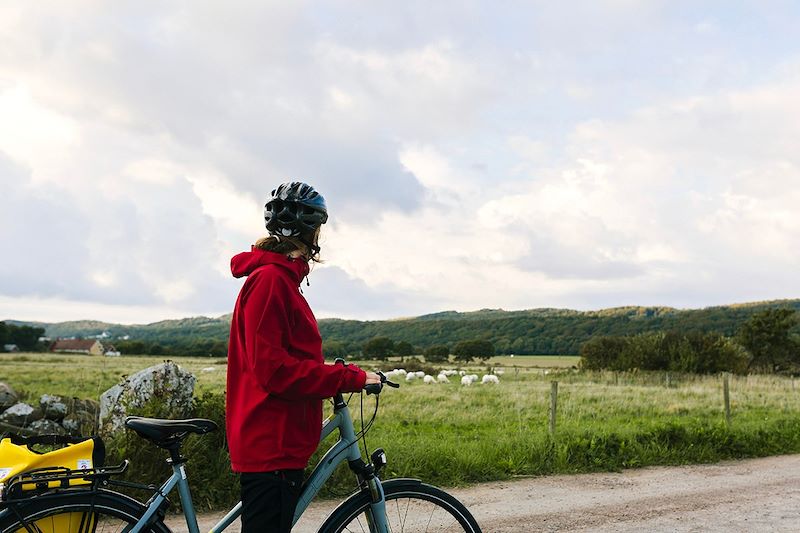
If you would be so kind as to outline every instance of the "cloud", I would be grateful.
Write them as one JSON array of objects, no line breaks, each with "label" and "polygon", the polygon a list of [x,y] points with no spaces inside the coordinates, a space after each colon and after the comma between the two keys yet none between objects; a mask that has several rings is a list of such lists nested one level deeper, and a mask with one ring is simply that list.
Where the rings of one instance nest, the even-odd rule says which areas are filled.
[{"label": "cloud", "polygon": [[327,264],[316,271],[309,297],[324,315],[389,316],[451,308],[568,306],[589,307],[619,303],[694,305],[787,296],[799,289],[793,269],[800,236],[797,214],[800,122],[794,13],[780,19],[744,6],[726,8],[724,13],[666,3],[610,0],[581,7],[543,2],[529,6],[477,3],[336,5],[293,2],[141,6],[138,2],[105,3],[85,0],[78,7],[12,2],[0,6],[0,162],[2,234],[0,244],[13,258],[0,266],[0,295],[9,300],[95,302],[103,313],[115,306],[221,313],[229,311],[238,285],[227,273],[228,258],[263,235],[262,207],[268,191],[284,179],[307,179],[325,195],[332,216],[323,233]]}]

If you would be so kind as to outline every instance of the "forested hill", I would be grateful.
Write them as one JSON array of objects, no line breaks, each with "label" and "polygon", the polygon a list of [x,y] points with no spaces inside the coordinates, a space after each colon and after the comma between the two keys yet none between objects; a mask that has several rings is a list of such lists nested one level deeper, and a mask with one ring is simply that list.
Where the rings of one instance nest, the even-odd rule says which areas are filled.
[{"label": "forested hill", "polygon": [[[357,352],[366,340],[376,336],[386,336],[396,342],[405,341],[421,349],[437,344],[452,345],[460,340],[487,339],[493,343],[498,353],[534,354],[576,354],[583,342],[595,335],[627,335],[657,330],[716,332],[732,336],[742,323],[756,312],[771,307],[787,307],[800,310],[800,299],[729,305],[691,310],[682,310],[665,307],[623,307],[592,311],[578,311],[562,309],[538,309],[521,311],[485,310],[464,313],[448,311],[404,319],[373,321],[326,319],[318,321],[325,342],[340,341],[350,353]],[[91,321],[66,322],[53,324],[39,323],[24,323],[45,328],[49,337],[88,337],[104,335],[112,342],[139,341],[150,344],[157,343],[169,351],[170,347],[196,345],[199,353],[210,344],[227,341],[230,324],[230,314],[216,318],[197,317],[164,321],[146,325],[122,325]]]}]

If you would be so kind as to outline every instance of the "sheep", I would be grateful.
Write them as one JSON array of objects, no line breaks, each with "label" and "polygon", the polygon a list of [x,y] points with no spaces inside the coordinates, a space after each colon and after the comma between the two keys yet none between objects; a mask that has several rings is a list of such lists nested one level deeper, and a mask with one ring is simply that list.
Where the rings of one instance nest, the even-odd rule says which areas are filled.
[{"label": "sheep", "polygon": [[448,377],[453,376],[458,374],[459,373],[455,370],[444,370],[440,372],[440,373]]},{"label": "sheep", "polygon": [[466,371],[462,370],[457,373],[461,376],[465,376],[466,375]]},{"label": "sheep", "polygon": [[416,377],[421,378],[423,378],[425,376],[425,372],[423,371],[419,371],[415,372]]},{"label": "sheep", "polygon": [[461,377],[461,382],[462,386],[470,386],[472,383],[472,381],[470,377],[465,375]]},{"label": "sheep", "polygon": [[416,380],[417,378],[416,374],[413,372],[411,372],[407,374],[405,379],[409,382],[412,381]]},{"label": "sheep", "polygon": [[437,376],[437,378],[436,378],[439,383],[449,383],[449,379],[448,376],[442,373]]},{"label": "sheep", "polygon": [[470,374],[472,375],[468,375],[469,379],[471,379],[472,382],[477,382],[478,380],[478,376],[474,374]]},{"label": "sheep", "polygon": [[489,374],[482,376],[482,380],[481,383],[484,384],[499,384],[499,378],[495,375],[487,375]]},{"label": "sheep", "polygon": [[498,375],[503,375],[505,373],[504,370],[500,369],[496,369],[495,371],[494,369],[494,374],[500,376]]},{"label": "sheep", "polygon": [[423,382],[426,384],[434,384],[436,383],[436,379],[433,376],[429,375],[424,375],[423,378]]},{"label": "sheep", "polygon": [[216,371],[216,368],[214,367],[205,367],[201,369],[201,372],[207,373],[208,372],[212,372]]},{"label": "sheep", "polygon": [[401,369],[395,369],[391,372],[393,372],[399,375],[406,375],[407,373],[408,372],[404,369],[400,368]]}]

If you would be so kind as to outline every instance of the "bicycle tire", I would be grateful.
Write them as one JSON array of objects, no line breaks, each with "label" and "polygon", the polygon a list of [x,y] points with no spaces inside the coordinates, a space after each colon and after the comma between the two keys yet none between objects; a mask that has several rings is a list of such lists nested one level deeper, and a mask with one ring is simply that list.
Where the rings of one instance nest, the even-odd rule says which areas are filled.
[{"label": "bicycle tire", "polygon": [[[82,491],[58,493],[32,497],[28,500],[13,504],[16,511],[7,508],[0,516],[0,533],[8,533],[25,532],[28,525],[33,531],[45,533],[78,533],[86,531],[105,533],[121,531],[128,529],[139,520],[147,508],[143,504],[124,495],[111,491],[101,490],[99,491]],[[144,530],[151,533],[169,533],[170,531],[160,519]]]},{"label": "bicycle tire", "polygon": [[[481,533],[480,526],[463,504],[454,497],[439,488],[410,479],[388,480],[383,483],[387,516],[391,533],[408,533],[420,531],[431,532],[454,532]],[[366,515],[370,507],[370,498],[367,493],[361,492],[354,495],[334,510],[317,532],[322,533],[335,533],[364,532],[369,531]]]}]

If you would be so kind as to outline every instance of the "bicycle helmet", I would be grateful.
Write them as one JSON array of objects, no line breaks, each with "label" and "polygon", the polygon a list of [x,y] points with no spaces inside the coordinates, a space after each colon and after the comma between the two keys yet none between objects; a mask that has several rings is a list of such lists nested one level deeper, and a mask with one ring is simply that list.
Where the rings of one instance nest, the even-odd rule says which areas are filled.
[{"label": "bicycle helmet", "polygon": [[324,197],[308,184],[300,182],[290,182],[282,184],[272,191],[264,209],[264,217],[267,230],[272,235],[291,237],[304,237],[309,235],[327,221],[328,216]]}]

